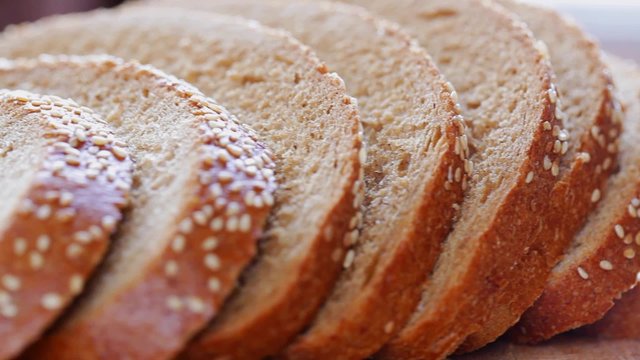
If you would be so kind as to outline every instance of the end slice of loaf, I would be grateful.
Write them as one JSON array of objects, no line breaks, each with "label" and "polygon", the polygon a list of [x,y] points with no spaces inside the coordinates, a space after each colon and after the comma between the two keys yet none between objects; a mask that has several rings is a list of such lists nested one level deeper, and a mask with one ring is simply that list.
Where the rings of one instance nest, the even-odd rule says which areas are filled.
[{"label": "end slice of loaf", "polygon": [[[424,51],[395,25],[376,19],[361,8],[333,3],[315,2],[266,2],[259,0],[217,0],[213,1],[168,1],[164,3],[252,18],[270,26],[283,28],[314,49],[320,58],[343,77],[350,93],[357,97],[362,116],[368,153],[365,169],[366,192],[363,211],[362,232],[359,239],[351,239],[344,270],[333,291],[311,325],[286,350],[283,357],[312,359],[349,358],[360,359],[372,355],[402,327],[419,301],[421,286],[437,258],[441,242],[450,230],[456,207],[462,199],[463,188],[467,181],[467,142],[462,121],[455,109],[453,89],[442,77]],[[221,352],[216,340],[217,333],[204,333],[186,353],[193,357],[234,355]]]},{"label": "end slice of loaf", "polygon": [[[548,58],[525,25],[501,8],[488,2],[471,0],[453,2],[404,0],[391,2],[380,0],[350,0],[400,23],[419,39],[444,74],[457,89],[464,116],[472,120],[475,153],[471,158],[474,168],[466,198],[461,207],[461,215],[448,238],[420,303],[406,327],[378,353],[381,358],[440,358],[455,350],[467,336],[483,328],[486,319],[503,306],[510,284],[524,274],[512,271],[515,264],[530,248],[549,225],[542,222],[542,216],[550,207],[548,196],[558,179],[562,154],[552,151],[555,141],[564,142],[562,128],[555,115],[555,92]],[[549,270],[546,264],[528,269],[528,276],[546,276]],[[516,292],[517,302],[533,302],[537,294]]]},{"label": "end slice of loaf", "polygon": [[585,226],[577,236],[570,252],[554,270],[548,285],[534,307],[528,311],[511,334],[518,340],[524,342],[538,342],[554,335],[598,320],[613,306],[613,300],[632,287],[636,281],[636,275],[640,270],[640,257],[635,257],[640,250],[640,222],[638,211],[640,203],[640,152],[637,147],[640,140],[640,92],[640,71],[636,65],[611,57],[606,60],[610,66],[627,113],[623,116],[618,108],[613,115],[624,119],[625,129],[621,136],[619,170],[608,183],[605,193],[596,210],[589,218]]},{"label": "end slice of loaf", "polygon": [[[310,50],[284,32],[269,29],[252,22],[187,10],[137,8],[124,11],[100,11],[50,19],[8,31],[0,40],[0,53],[11,56],[28,56],[39,52],[58,53],[65,52],[82,54],[104,52],[153,64],[191,82],[227,106],[245,122],[253,126],[277,156],[279,188],[259,256],[243,277],[239,286],[207,334],[215,333],[215,348],[224,353],[232,353],[236,357],[261,357],[278,352],[310,321],[328,294],[341,270],[349,239],[356,235],[357,211],[363,199],[360,160],[367,156],[362,146],[361,126],[355,101],[346,95],[343,81],[327,69]],[[30,46],[24,46],[25,41],[33,41]]]},{"label": "end slice of loaf", "polygon": [[[94,358],[170,358],[213,317],[232,288],[240,272],[256,252],[256,241],[262,230],[274,188],[273,163],[267,150],[258,142],[253,132],[238,124],[226,110],[207,99],[194,88],[153,68],[106,57],[48,57],[19,61],[0,65],[0,87],[25,89],[72,98],[93,108],[114,127],[114,133],[129,144],[135,165],[130,210],[124,220],[105,262],[89,285],[86,292],[61,322],[30,350],[29,358],[85,359]],[[94,144],[117,144],[110,137],[94,138]],[[117,186],[129,190],[129,183],[117,182]],[[256,197],[264,200],[258,207]],[[105,167],[108,177],[112,170]]]},{"label": "end slice of loaf", "polygon": [[95,112],[72,101],[52,96],[43,96],[23,91],[0,90],[0,197],[2,201],[0,208],[0,359],[13,358],[41,334],[82,290],[87,279],[103,257],[109,245],[109,238],[122,218],[121,210],[127,204],[132,177],[132,164],[126,152],[126,145],[115,137],[112,129]]},{"label": "end slice of loaf", "polygon": [[[558,115],[563,121],[569,140],[565,142],[558,141],[553,144],[554,152],[566,154],[559,166],[560,180],[550,195],[552,209],[545,214],[550,226],[546,235],[539,236],[537,241],[518,263],[512,272],[520,274],[507,290],[501,307],[494,310],[482,330],[470,336],[460,350],[469,351],[480,347],[494,340],[517,322],[524,311],[529,308],[545,286],[552,267],[559,262],[589,215],[604,195],[607,180],[617,167],[617,140],[621,130],[621,124],[613,114],[613,100],[611,79],[598,47],[579,27],[554,11],[510,0],[500,0],[501,4],[525,21],[536,37],[547,45],[552,65],[556,75],[555,83],[558,89]],[[544,273],[530,273],[529,268],[547,268]],[[525,291],[529,296],[520,296]]]}]

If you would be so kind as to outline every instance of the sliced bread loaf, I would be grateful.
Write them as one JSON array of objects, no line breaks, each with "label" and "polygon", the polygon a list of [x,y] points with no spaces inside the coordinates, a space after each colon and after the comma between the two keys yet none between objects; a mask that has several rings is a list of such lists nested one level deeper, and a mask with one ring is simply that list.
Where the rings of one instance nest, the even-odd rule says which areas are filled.
[{"label": "sliced bread loaf", "polygon": [[[38,59],[3,63],[0,67],[0,87],[25,89],[75,98],[79,102],[91,106],[115,128],[114,133],[128,143],[135,163],[130,212],[126,216],[105,262],[68,316],[31,349],[29,358],[83,359],[112,358],[159,359],[173,356],[190,337],[211,319],[234,284],[240,272],[255,253],[256,244],[268,212],[266,206],[257,206],[255,200],[248,200],[250,194],[268,204],[274,189],[273,166],[267,150],[257,141],[253,132],[238,124],[226,110],[203,97],[196,89],[152,68],[105,57],[87,58],[43,57]],[[92,139],[93,145],[120,146],[110,136],[97,136]],[[113,169],[96,162],[90,168],[105,171],[107,177],[113,177]],[[90,230],[77,239],[81,243],[92,243],[94,233]],[[128,182],[115,182],[120,188],[129,189]],[[85,199],[87,207],[96,208],[96,202]],[[95,156],[102,157],[110,154],[99,150]],[[125,153],[118,149],[115,153],[121,156]]]},{"label": "sliced bread loaf", "polygon": [[[532,245],[532,249],[544,249],[544,251],[531,251],[521,258],[513,271],[522,274],[508,288],[500,307],[495,309],[481,331],[470,336],[461,349],[469,351],[478,348],[494,340],[515,323],[545,286],[547,278],[538,273],[533,278],[527,269],[534,267],[545,267],[550,270],[561,258],[584,223],[587,217],[604,195],[607,180],[617,167],[617,140],[622,126],[612,114],[613,102],[610,74],[601,57],[599,47],[578,27],[553,11],[509,0],[500,0],[499,2],[526,22],[536,37],[546,43],[556,76],[555,83],[558,87],[558,105],[566,116],[562,116],[566,128],[571,137],[571,143],[556,141],[553,151],[566,154],[559,166],[560,180],[550,195],[553,208],[547,213],[545,222],[551,226],[547,236],[538,237],[538,243]],[[519,296],[523,292],[528,292],[530,296]]]},{"label": "sliced bread loaf", "polygon": [[[455,350],[465,337],[483,328],[486,319],[505,304],[510,283],[523,276],[533,279],[546,276],[550,269],[546,264],[527,269],[526,273],[512,271],[518,259],[529,252],[538,251],[545,255],[545,248],[533,248],[539,237],[548,233],[549,226],[541,218],[550,208],[548,197],[557,181],[562,153],[553,151],[553,143],[566,141],[565,134],[555,116],[556,93],[551,81],[551,69],[543,48],[535,40],[525,25],[501,8],[485,1],[468,0],[452,2],[441,0],[424,1],[404,0],[390,2],[383,0],[349,0],[396,20],[414,34],[432,56],[442,71],[457,89],[464,115],[472,120],[475,153],[471,158],[475,167],[460,217],[448,238],[420,303],[405,328],[383,348],[379,356],[383,358],[440,358]],[[514,293],[517,302],[532,303],[537,294],[524,291]]]},{"label": "sliced bread loaf", "polygon": [[87,278],[102,259],[109,244],[109,238],[122,218],[121,209],[127,204],[132,177],[132,164],[126,153],[126,145],[118,141],[116,146],[112,129],[94,112],[71,101],[51,96],[42,96],[22,91],[0,90],[0,198],[2,202],[0,215],[0,360],[14,357],[40,334],[82,290]]},{"label": "sliced bread loaf", "polygon": [[[637,147],[640,140],[640,94],[639,90],[640,72],[636,66],[612,57],[606,61],[611,65],[614,77],[627,111],[624,121],[625,129],[621,137],[620,148],[620,169],[607,185],[607,191],[594,212],[576,238],[570,252],[555,269],[548,285],[534,307],[527,312],[512,333],[518,341],[535,342],[600,319],[613,304],[613,300],[635,284],[637,274],[640,270],[640,258],[636,258],[636,252],[640,252],[640,220],[638,216],[640,205],[640,152]],[[613,116],[623,117],[617,108]]]},{"label": "sliced bread loaf", "polygon": [[[284,28],[316,51],[318,55],[343,77],[351,94],[357,97],[360,106],[368,149],[365,171],[366,190],[362,233],[345,260],[345,268],[332,293],[312,324],[287,348],[284,357],[294,359],[362,359],[374,353],[405,323],[420,299],[421,287],[437,258],[441,242],[447,234],[467,180],[467,142],[462,122],[455,109],[453,89],[446,83],[424,51],[395,25],[376,19],[361,8],[333,3],[317,2],[267,2],[260,0],[216,0],[212,1],[169,1],[165,3],[247,17],[271,26]],[[202,335],[186,352],[192,358],[208,358],[233,354],[219,351],[227,348],[214,329]]]},{"label": "sliced bread loaf", "polygon": [[[312,52],[284,32],[267,29],[255,23],[195,11],[137,8],[124,11],[104,11],[54,18],[8,31],[0,40],[0,53],[12,56],[26,56],[41,52],[95,53],[106,52],[150,63],[186,79],[221,101],[257,130],[277,156],[280,185],[259,258],[244,275],[242,283],[207,333],[215,332],[220,352],[233,354],[237,358],[256,358],[276,353],[310,321],[330,290],[342,268],[347,246],[358,234],[356,210],[362,201],[360,159],[365,160],[366,154],[361,145],[361,129],[356,103],[346,95],[342,80],[328,71]],[[263,200],[270,205],[271,198]]]}]

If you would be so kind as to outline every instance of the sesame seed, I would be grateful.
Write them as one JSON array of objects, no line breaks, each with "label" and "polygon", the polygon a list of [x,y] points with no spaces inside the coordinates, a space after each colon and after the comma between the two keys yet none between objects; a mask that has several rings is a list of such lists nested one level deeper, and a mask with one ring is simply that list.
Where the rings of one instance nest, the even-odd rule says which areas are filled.
[{"label": "sesame seed", "polygon": [[182,220],[179,225],[179,231],[185,234],[188,234],[192,232],[193,230],[193,223],[191,219],[187,218],[183,220]]},{"label": "sesame seed", "polygon": [[62,191],[60,195],[59,204],[62,206],[69,206],[72,202],[74,198],[73,194],[69,192],[65,191]]},{"label": "sesame seed", "polygon": [[241,208],[239,204],[235,202],[232,202],[228,204],[226,211],[226,215],[231,216],[239,214],[241,210]]},{"label": "sesame seed", "polygon": [[117,159],[122,160],[126,159],[126,158],[128,154],[126,150],[120,147],[116,146],[114,146],[111,150],[114,155]]},{"label": "sesame seed", "polygon": [[346,255],[343,263],[343,267],[346,269],[350,267],[352,265],[355,258],[355,251],[353,250],[349,250]]},{"label": "sesame seed", "polygon": [[37,238],[36,245],[37,249],[42,252],[46,252],[49,249],[51,240],[49,236],[45,235],[41,235]]},{"label": "sesame seed", "polygon": [[209,278],[207,283],[208,289],[212,292],[219,292],[221,288],[221,283],[219,279],[214,277],[210,277],[212,278]]},{"label": "sesame seed", "polygon": [[209,237],[203,242],[202,246],[203,250],[208,251],[210,251],[216,249],[218,245],[218,241],[217,238],[213,237]]},{"label": "sesame seed", "polygon": [[101,226],[108,232],[109,232],[113,231],[116,225],[116,220],[113,216],[107,215],[106,215],[102,218],[101,222]]},{"label": "sesame seed", "polygon": [[590,277],[589,276],[587,272],[581,267],[579,267],[578,266],[577,271],[580,277],[586,280]]},{"label": "sesame seed", "polygon": [[565,130],[564,129],[560,131],[558,135],[558,139],[563,142],[569,140],[569,133]]},{"label": "sesame seed", "polygon": [[41,220],[45,220],[49,218],[51,214],[51,207],[48,205],[41,205],[36,211],[36,217]]},{"label": "sesame seed", "polygon": [[179,270],[178,265],[174,260],[170,260],[166,262],[164,269],[165,274],[169,277],[173,277],[177,274]]},{"label": "sesame seed", "polygon": [[624,239],[623,242],[628,245],[633,243],[633,238],[632,234],[627,234]]},{"label": "sesame seed", "polygon": [[29,259],[30,267],[35,270],[41,269],[44,263],[44,259],[40,253],[36,252],[31,252],[29,256]]},{"label": "sesame seed", "polygon": [[66,256],[71,259],[73,259],[75,258],[82,253],[83,250],[82,247],[76,244],[70,244],[66,249]]},{"label": "sesame seed", "polygon": [[182,299],[181,301],[179,297],[172,295],[167,297],[166,302],[167,307],[172,310],[177,311],[181,310],[183,306]]},{"label": "sesame seed", "polygon": [[594,203],[599,201],[601,196],[601,193],[599,189],[595,189],[592,193],[591,198],[591,202],[593,202]]},{"label": "sesame seed", "polygon": [[65,209],[61,209],[56,212],[56,219],[62,222],[67,222],[74,218],[75,214],[76,214],[76,210],[72,208],[63,208]]},{"label": "sesame seed", "polygon": [[551,171],[552,175],[555,177],[559,175],[559,166],[557,162],[554,162],[552,166]]},{"label": "sesame seed", "polygon": [[73,239],[78,242],[85,244],[91,242],[92,238],[91,234],[89,232],[85,231],[78,231],[73,235]]},{"label": "sesame seed", "polygon": [[623,253],[624,257],[628,259],[632,259],[635,257],[635,253],[634,249],[629,247],[630,248],[626,248]]},{"label": "sesame seed", "polygon": [[600,132],[600,128],[597,126],[593,126],[590,131],[591,134],[596,140]]},{"label": "sesame seed", "polygon": [[65,162],[69,165],[73,166],[77,166],[81,164],[80,160],[78,157],[69,155],[65,157]]},{"label": "sesame seed", "polygon": [[548,93],[549,99],[552,104],[555,104],[557,100],[557,94],[555,90],[556,89],[550,88],[548,91]]},{"label": "sesame seed", "polygon": [[0,313],[3,317],[8,318],[12,318],[16,316],[18,312],[18,310],[16,306],[12,304],[8,303],[10,304],[4,304],[0,306]]},{"label": "sesame seed", "polygon": [[172,248],[174,252],[179,253],[183,251],[184,250],[186,241],[184,236],[180,235],[179,235],[177,236],[176,236],[172,243]]},{"label": "sesame seed", "polygon": [[248,214],[244,214],[240,217],[239,228],[240,232],[249,232],[251,228],[251,216]]},{"label": "sesame seed", "polygon": [[263,202],[268,206],[273,206],[274,202],[274,198],[273,197],[270,193],[266,192],[264,192],[261,194]]},{"label": "sesame seed", "polygon": [[14,251],[15,255],[21,256],[22,255],[26,252],[27,248],[27,241],[23,238],[16,238],[14,241]]},{"label": "sesame seed", "polygon": [[534,178],[534,174],[531,170],[527,175],[525,181],[528,184],[532,182]]},{"label": "sesame seed", "polygon": [[603,260],[601,261],[600,261],[599,265],[601,269],[609,271],[613,269],[613,267],[612,263],[607,260]]},{"label": "sesame seed", "polygon": [[240,157],[243,153],[243,149],[235,145],[231,144],[230,144],[226,146],[226,148],[229,152],[229,153],[235,157]]},{"label": "sesame seed", "polygon": [[233,175],[231,172],[227,171],[220,171],[218,174],[218,180],[224,183],[231,181],[233,179]]},{"label": "sesame seed", "polygon": [[48,293],[42,296],[41,303],[42,307],[43,307],[48,310],[54,310],[58,309],[63,305],[63,301],[61,297],[61,296],[56,293]]},{"label": "sesame seed", "polygon": [[204,264],[208,269],[213,270],[218,270],[220,267],[220,260],[217,255],[213,254],[214,253],[210,253],[204,256]]},{"label": "sesame seed", "polygon": [[635,198],[631,200],[631,204],[635,207],[640,207],[640,199],[636,198]]},{"label": "sesame seed", "polygon": [[205,308],[205,304],[204,303],[200,298],[193,296],[192,297],[188,297],[186,300],[186,305],[188,309],[192,312],[196,313],[200,313],[204,312]]},{"label": "sesame seed", "polygon": [[91,140],[92,143],[97,146],[103,146],[109,143],[109,141],[106,137],[100,136],[93,136]]},{"label": "sesame seed", "polygon": [[84,280],[82,276],[78,274],[74,274],[76,275],[71,276],[69,282],[69,288],[72,294],[79,294],[82,290],[84,286]]},{"label": "sesame seed", "polygon": [[569,148],[569,142],[566,142],[566,141],[562,143],[561,155],[562,153],[563,155],[567,153]]},{"label": "sesame seed", "polygon": [[544,159],[543,166],[545,170],[550,170],[552,166],[552,163],[549,157],[545,155]]},{"label": "sesame seed", "polygon": [[624,239],[625,235],[625,233],[624,229],[620,224],[616,224],[614,227],[615,232],[617,236],[621,239]]},{"label": "sesame seed", "polygon": [[232,216],[228,218],[226,222],[226,230],[230,232],[233,232],[238,230],[239,222],[238,218],[236,216]]},{"label": "sesame seed", "polygon": [[223,229],[224,225],[224,221],[222,218],[218,217],[212,220],[210,224],[210,229],[214,231],[219,231]]},{"label": "sesame seed", "polygon": [[551,123],[549,121],[545,121],[543,124],[543,125],[544,130],[548,130],[547,131],[552,129]]},{"label": "sesame seed", "polygon": [[7,290],[11,291],[15,291],[19,290],[21,286],[21,282],[19,278],[13,275],[7,274],[6,274],[2,276],[1,281],[3,285]]}]

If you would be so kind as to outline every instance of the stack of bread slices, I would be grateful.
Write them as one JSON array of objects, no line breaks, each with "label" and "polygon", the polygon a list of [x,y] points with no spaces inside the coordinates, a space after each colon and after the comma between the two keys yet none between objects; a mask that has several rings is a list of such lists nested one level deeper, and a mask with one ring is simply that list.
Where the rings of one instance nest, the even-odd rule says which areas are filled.
[{"label": "stack of bread slices", "polygon": [[[349,0],[345,2],[266,0],[150,0],[127,3],[119,8],[59,16],[7,28],[0,35],[0,212],[0,359],[365,359],[442,359],[454,353],[469,353],[497,340],[533,344],[602,319],[618,297],[635,286],[640,258],[640,67],[604,53],[574,22],[550,10],[510,0]],[[631,292],[610,316],[581,333],[633,337],[640,294]]]}]

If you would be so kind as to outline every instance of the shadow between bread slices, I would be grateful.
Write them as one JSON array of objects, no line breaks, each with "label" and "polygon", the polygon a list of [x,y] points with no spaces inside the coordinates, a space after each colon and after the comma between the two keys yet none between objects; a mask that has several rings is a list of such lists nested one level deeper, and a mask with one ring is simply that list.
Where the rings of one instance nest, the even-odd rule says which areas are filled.
[{"label": "shadow between bread slices", "polygon": [[[268,212],[268,206],[255,207],[255,202],[245,201],[245,196],[260,187],[259,196],[271,198],[275,185],[269,152],[257,140],[253,132],[242,126],[224,109],[203,96],[194,88],[153,68],[104,56],[85,57],[43,56],[36,59],[2,63],[0,67],[0,87],[25,89],[72,98],[95,109],[114,129],[114,134],[128,143],[134,163],[130,210],[126,215],[103,265],[96,273],[84,294],[60,322],[29,350],[25,358],[54,357],[58,359],[113,358],[169,358],[182,348],[186,342],[212,318],[233,286],[241,270],[255,253],[256,241]],[[261,162],[252,169],[246,161]]]},{"label": "shadow between bread slices", "polygon": [[[464,124],[456,108],[456,96],[452,86],[444,80],[424,51],[395,25],[378,19],[361,8],[327,2],[267,2],[256,0],[219,0],[215,1],[180,1],[150,2],[149,6],[172,5],[247,17],[267,25],[291,31],[295,37],[315,50],[319,57],[344,78],[349,92],[358,99],[369,153],[365,163],[365,180],[366,188],[360,239],[352,239],[343,270],[331,294],[311,324],[286,349],[280,356],[293,359],[365,358],[373,354],[401,328],[419,301],[421,288],[438,255],[441,242],[449,231],[467,181],[467,173],[471,166],[467,161],[468,150]],[[202,353],[201,347],[195,346],[186,352],[194,357]]]},{"label": "shadow between bread slices", "polygon": [[0,359],[13,358],[40,335],[82,290],[87,279],[101,260],[109,244],[109,237],[121,219],[121,211],[127,204],[132,179],[131,164],[125,144],[114,136],[112,129],[93,111],[69,100],[21,91],[0,90],[0,165],[2,169],[0,180],[0,196],[2,203],[0,210],[0,278],[2,285],[0,292]]},{"label": "shadow between bread slices", "polygon": [[[360,161],[365,158],[357,106],[346,94],[342,80],[327,70],[311,51],[283,32],[267,29],[256,23],[198,12],[144,8],[115,11],[100,11],[50,19],[8,31],[0,41],[0,53],[9,56],[24,56],[39,52],[58,53],[84,53],[105,52],[155,65],[194,84],[229,108],[244,122],[252,126],[277,157],[278,190],[275,195],[276,200],[257,259],[243,276],[241,283],[207,332],[216,336],[199,338],[195,343],[238,358],[266,356],[277,352],[310,321],[330,290],[342,267],[348,240],[357,235],[357,211],[363,198]],[[26,41],[33,41],[30,47],[21,46]],[[203,358],[217,354],[203,353]]]},{"label": "shadow between bread slices", "polygon": [[[486,320],[505,306],[511,284],[530,273],[512,272],[513,267],[547,232],[550,226],[542,221],[542,215],[551,209],[548,197],[558,180],[561,153],[553,152],[553,143],[564,141],[562,125],[555,115],[557,93],[552,83],[552,71],[544,47],[535,40],[526,26],[500,7],[488,2],[469,0],[455,2],[441,1],[376,1],[352,0],[348,3],[356,3],[400,23],[419,40],[444,74],[457,89],[464,117],[471,119],[475,152],[471,157],[474,167],[466,197],[461,207],[460,218],[443,246],[443,250],[420,303],[406,326],[377,355],[382,358],[441,358],[454,351],[466,337],[485,328]],[[537,294],[516,291],[514,295],[518,302],[533,302]],[[550,270],[545,263],[526,271],[543,275]],[[552,261],[543,253],[543,259]]]}]

